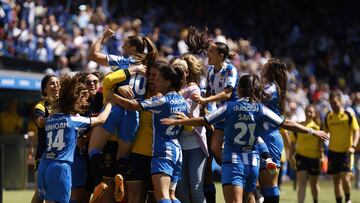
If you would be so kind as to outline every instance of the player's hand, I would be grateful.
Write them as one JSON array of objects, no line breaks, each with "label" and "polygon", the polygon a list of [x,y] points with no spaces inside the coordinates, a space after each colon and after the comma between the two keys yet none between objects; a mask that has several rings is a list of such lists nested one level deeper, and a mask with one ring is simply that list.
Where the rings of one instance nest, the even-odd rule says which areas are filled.
[{"label": "player's hand", "polygon": [[183,113],[183,112],[176,112],[175,114],[175,118],[180,120],[182,119],[186,119],[190,118]]},{"label": "player's hand", "polygon": [[191,97],[191,100],[195,101],[193,102],[198,102],[200,104],[206,104],[207,103],[206,98],[204,98],[201,96],[197,94],[193,94]]},{"label": "player's hand", "polygon": [[140,65],[136,65],[136,73],[143,75],[146,75],[147,67],[145,65],[141,64]]},{"label": "player's hand", "polygon": [[166,125],[170,125],[168,126],[175,125],[176,121],[175,119],[169,118],[164,118],[160,120],[161,122],[161,124]]},{"label": "player's hand", "polygon": [[277,167],[275,163],[273,162],[271,158],[269,158],[265,160],[266,162],[266,166],[267,170],[271,173],[269,174],[275,174],[277,169]]},{"label": "player's hand", "polygon": [[348,150],[349,155],[350,154],[354,154],[355,152],[355,148],[351,146]]},{"label": "player's hand", "polygon": [[103,35],[105,39],[107,39],[113,36],[114,35],[114,31],[110,29],[108,29],[104,31]]},{"label": "player's hand", "polygon": [[134,99],[134,94],[131,87],[129,85],[126,85],[118,87],[118,89],[117,89],[120,95],[127,99]]},{"label": "player's hand", "polygon": [[328,140],[329,138],[329,134],[324,131],[319,130],[315,130],[313,133],[313,135],[324,141]]}]

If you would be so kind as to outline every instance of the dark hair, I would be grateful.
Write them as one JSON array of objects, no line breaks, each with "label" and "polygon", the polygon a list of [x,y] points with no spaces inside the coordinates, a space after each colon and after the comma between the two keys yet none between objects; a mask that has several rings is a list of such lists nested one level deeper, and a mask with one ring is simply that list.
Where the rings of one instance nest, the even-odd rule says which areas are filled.
[{"label": "dark hair", "polygon": [[216,45],[216,50],[220,53],[218,54],[223,54],[224,57],[223,58],[224,60],[228,58],[231,59],[234,57],[235,53],[231,51],[230,50],[229,48],[225,43],[221,42],[217,42],[213,43]]},{"label": "dark hair", "polygon": [[263,90],[263,85],[262,85],[260,77],[257,75],[253,74],[251,75],[244,75],[239,79],[238,92],[241,97],[249,97],[249,100],[252,102],[259,102],[263,100],[263,99],[267,97]]},{"label": "dark hair", "polygon": [[169,66],[166,62],[158,61],[156,64],[158,68],[159,72],[164,79],[171,82],[172,89],[176,91],[178,91],[182,88],[185,83],[185,75],[182,69],[182,68],[175,66]]},{"label": "dark hair", "polygon": [[[146,37],[136,36],[132,36],[128,37],[128,43],[132,46],[136,48],[136,53],[134,54],[135,60],[136,58],[137,63],[141,63],[149,67],[150,66],[155,62],[158,56],[158,51],[156,47],[151,40]],[[144,53],[145,49],[146,47],[147,53]]]},{"label": "dark hair", "polygon": [[68,76],[65,76],[60,79],[61,87],[60,91],[59,98],[55,104],[54,105],[55,108],[61,112],[65,114],[74,114],[82,112],[82,109],[76,109],[75,106],[76,103],[81,94],[87,91],[86,86],[82,83],[78,81],[80,77],[76,75],[72,77]]},{"label": "dark hair", "polygon": [[45,92],[46,87],[49,81],[52,77],[58,78],[58,76],[51,74],[52,75],[48,75],[44,76],[44,77],[41,81],[41,93],[42,97],[46,97],[47,96]]},{"label": "dark hair", "polygon": [[206,50],[207,50],[210,44],[210,38],[209,38],[207,33],[208,29],[207,27],[204,27],[202,30],[193,26],[190,26],[188,29],[189,32],[187,37],[185,41],[186,45],[188,46],[189,52],[190,53],[197,55],[202,53]]},{"label": "dark hair", "polygon": [[279,59],[273,58],[272,58],[268,60],[268,62],[263,66],[267,66],[267,71],[265,77],[267,78],[269,82],[273,82],[276,84],[279,94],[280,97],[279,102],[280,112],[283,113],[285,108],[286,93],[287,87],[287,67],[285,63]]}]

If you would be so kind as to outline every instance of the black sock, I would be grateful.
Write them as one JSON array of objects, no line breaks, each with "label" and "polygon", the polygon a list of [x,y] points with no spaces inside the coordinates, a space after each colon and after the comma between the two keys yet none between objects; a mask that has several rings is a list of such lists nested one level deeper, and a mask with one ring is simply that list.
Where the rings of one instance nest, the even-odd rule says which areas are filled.
[{"label": "black sock", "polygon": [[204,193],[204,195],[207,203],[215,203],[216,201],[216,189],[214,184],[212,183],[208,184],[205,185],[205,183],[203,187]]},{"label": "black sock", "polygon": [[264,203],[279,203],[279,196],[267,196],[269,197],[264,196]]},{"label": "black sock", "polygon": [[336,198],[336,203],[342,203],[342,197],[341,196],[339,197]]},{"label": "black sock", "polygon": [[96,186],[101,182],[103,177],[102,172],[102,167],[103,159],[102,154],[98,153],[97,154],[93,154],[89,160],[90,169],[91,175],[92,180],[94,185]]},{"label": "black sock", "polygon": [[350,200],[350,196],[352,195],[348,194],[345,194],[345,202]]},{"label": "black sock", "polygon": [[125,177],[127,173],[129,166],[130,162],[128,157],[124,157],[122,158],[121,158],[117,160],[116,173],[119,174],[120,174]]},{"label": "black sock", "polygon": [[318,200],[317,199],[313,199],[313,201],[314,203],[318,203]]}]

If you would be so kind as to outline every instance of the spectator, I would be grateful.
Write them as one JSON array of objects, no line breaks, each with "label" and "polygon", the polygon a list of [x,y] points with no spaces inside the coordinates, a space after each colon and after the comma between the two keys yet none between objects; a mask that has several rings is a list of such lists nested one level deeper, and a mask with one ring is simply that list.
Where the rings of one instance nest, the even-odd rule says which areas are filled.
[{"label": "spectator", "polygon": [[21,132],[23,125],[23,120],[21,116],[17,113],[17,105],[18,103],[16,99],[12,98],[10,98],[6,103],[6,105],[5,110],[0,113],[0,134],[4,134],[8,135],[13,134],[17,134]]},{"label": "spectator", "polygon": [[71,69],[68,66],[68,61],[67,57],[63,56],[61,56],[58,60],[58,68],[55,72],[55,74],[61,77],[62,76],[67,75],[71,73]]}]

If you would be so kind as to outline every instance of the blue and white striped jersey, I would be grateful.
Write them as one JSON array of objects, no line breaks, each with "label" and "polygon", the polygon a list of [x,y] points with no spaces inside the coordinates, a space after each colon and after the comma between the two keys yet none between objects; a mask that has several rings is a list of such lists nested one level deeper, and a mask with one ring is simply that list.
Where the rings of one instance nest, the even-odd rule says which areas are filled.
[{"label": "blue and white striped jersey", "polygon": [[161,124],[160,119],[165,118],[174,118],[176,113],[181,112],[187,115],[187,105],[185,99],[179,94],[175,92],[170,92],[165,95],[161,97],[154,97],[150,99],[141,101],[140,103],[143,109],[149,111],[153,112],[153,157],[165,157],[170,158],[171,154],[170,152],[175,150],[172,148],[180,148],[180,146],[177,138],[180,136],[183,130],[183,126],[169,126]]},{"label": "blue and white striped jersey", "polygon": [[77,138],[79,132],[90,128],[91,123],[91,119],[88,117],[76,116],[66,115],[61,113],[57,113],[52,115],[46,119],[45,129],[46,131],[46,143],[47,147],[45,152],[42,158],[47,159],[62,161],[70,162],[72,163],[73,161]]},{"label": "blue and white striped jersey", "polygon": [[[238,75],[236,67],[229,63],[224,62],[223,66],[219,72],[215,72],[214,66],[209,66],[207,73],[206,84],[206,89],[207,93],[211,95],[215,95],[221,92],[225,89],[229,87],[233,88],[232,94],[229,100],[229,101],[233,101],[237,99],[237,92]],[[217,102],[217,107],[219,107],[225,103],[227,101],[223,101],[221,102]]]},{"label": "blue and white striped jersey", "polygon": [[[139,74],[135,74],[126,80],[120,83],[119,85],[128,85],[132,86],[132,89],[136,100],[140,100],[144,99],[146,91],[146,77],[143,75]],[[133,57],[129,56],[125,56],[107,55],[108,63],[112,70],[115,71],[121,69],[125,69],[129,67],[130,65],[134,65],[136,61]]]},{"label": "blue and white striped jersey", "polygon": [[270,123],[275,126],[280,126],[284,119],[283,119],[277,115],[267,107],[260,103],[252,103],[245,99],[240,99],[236,101],[231,101],[227,102],[224,106],[218,109],[214,112],[204,117],[211,124],[220,122],[225,121],[224,138],[224,146],[223,161],[230,161],[231,157],[231,153],[235,152],[236,153],[247,152],[255,150],[254,145],[258,142],[257,136],[263,136],[265,130],[262,123],[266,122]]},{"label": "blue and white striped jersey", "polygon": [[264,88],[266,93],[271,96],[270,99],[262,103],[266,106],[278,115],[281,116],[280,108],[279,103],[279,93],[277,89],[277,86],[273,83],[272,83],[265,85],[265,87]]}]

